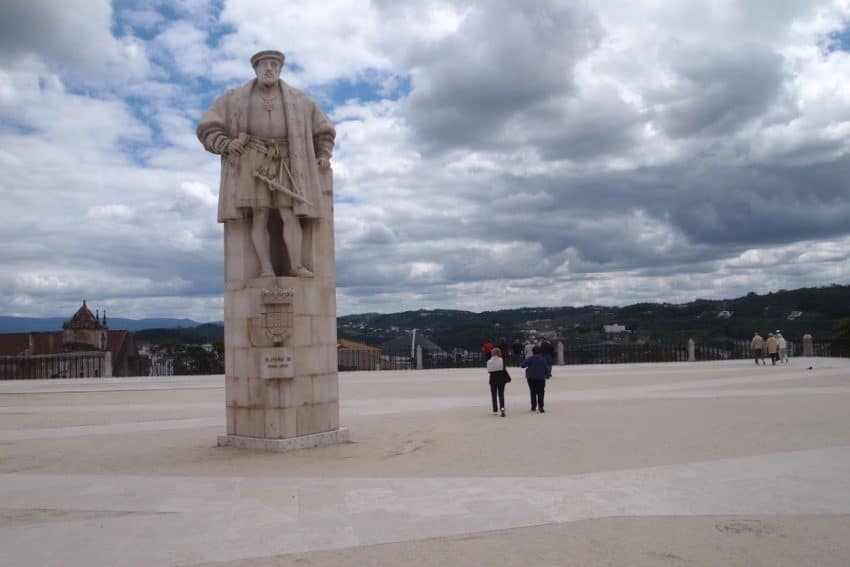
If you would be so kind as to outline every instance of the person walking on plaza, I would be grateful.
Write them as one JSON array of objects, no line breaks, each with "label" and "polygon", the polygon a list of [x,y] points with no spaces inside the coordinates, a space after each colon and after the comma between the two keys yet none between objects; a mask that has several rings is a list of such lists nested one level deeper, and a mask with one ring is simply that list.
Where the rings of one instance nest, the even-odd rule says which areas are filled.
[{"label": "person walking on plaza", "polygon": [[510,355],[509,345],[507,343],[506,338],[502,337],[500,340],[498,345],[497,345],[501,352],[504,360],[506,367],[509,361]]},{"label": "person walking on plaza", "polygon": [[540,354],[548,360],[550,367],[554,364],[555,356],[555,349],[552,343],[548,338],[544,337],[540,344]]},{"label": "person walking on plaza", "polygon": [[512,344],[512,363],[515,365],[519,363],[523,359],[524,347],[523,343],[517,337]]},{"label": "person walking on plaza", "polygon": [[489,360],[491,356],[494,346],[492,342],[488,339],[482,344],[482,354],[485,361]]},{"label": "person walking on plaza", "polygon": [[492,405],[494,415],[499,414],[503,417],[506,417],[504,396],[505,386],[511,379],[505,368],[505,363],[501,356],[502,352],[500,348],[496,347],[491,350],[491,356],[487,362],[486,366],[488,371]]},{"label": "person walking on plaza", "polygon": [[769,336],[766,343],[768,353],[771,359],[772,365],[776,365],[778,350],[778,342],[773,333],[769,333]]},{"label": "person walking on plaza", "polygon": [[551,366],[547,358],[541,355],[539,347],[535,346],[532,349],[532,355],[524,360],[519,366],[526,369],[526,377],[529,388],[531,403],[531,411],[538,411],[544,414],[544,405],[545,385],[546,381],[551,375]]},{"label": "person walking on plaza", "polygon": [[778,352],[779,358],[781,363],[786,364],[788,363],[787,352],[787,342],[784,338],[779,330],[777,330],[776,334],[778,346]]},{"label": "person walking on plaza", "polygon": [[755,364],[758,365],[760,358],[762,363],[762,364],[766,364],[763,353],[764,347],[764,340],[756,330],[753,338],[751,342],[751,348],[753,355],[755,359]]}]

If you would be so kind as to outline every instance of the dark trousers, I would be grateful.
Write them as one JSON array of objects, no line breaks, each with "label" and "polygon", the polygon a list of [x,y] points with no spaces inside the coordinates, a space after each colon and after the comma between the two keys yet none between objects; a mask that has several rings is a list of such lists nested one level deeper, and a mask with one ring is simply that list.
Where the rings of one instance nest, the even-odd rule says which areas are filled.
[{"label": "dark trousers", "polygon": [[769,355],[771,359],[772,365],[775,365],[777,360],[777,353],[769,353]]},{"label": "dark trousers", "polygon": [[531,408],[532,410],[544,408],[545,380],[535,380],[527,379],[527,381],[529,388],[531,403]]},{"label": "dark trousers", "polygon": [[[497,412],[505,407],[504,399],[505,383],[500,383],[496,384],[492,383],[490,385],[493,412]],[[498,405],[497,405],[497,395],[498,397]]]},{"label": "dark trousers", "polygon": [[755,364],[758,364],[760,359],[764,365],[765,363],[762,349],[753,349],[753,352],[755,360]]}]

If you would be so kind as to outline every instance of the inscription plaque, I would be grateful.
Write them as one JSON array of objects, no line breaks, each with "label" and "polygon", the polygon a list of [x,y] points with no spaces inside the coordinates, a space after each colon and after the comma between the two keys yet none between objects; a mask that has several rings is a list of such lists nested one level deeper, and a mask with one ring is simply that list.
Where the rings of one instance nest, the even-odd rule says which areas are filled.
[{"label": "inscription plaque", "polygon": [[270,379],[295,378],[295,367],[292,349],[285,347],[279,348],[270,348],[258,349],[260,359],[259,361],[260,377],[263,379]]}]

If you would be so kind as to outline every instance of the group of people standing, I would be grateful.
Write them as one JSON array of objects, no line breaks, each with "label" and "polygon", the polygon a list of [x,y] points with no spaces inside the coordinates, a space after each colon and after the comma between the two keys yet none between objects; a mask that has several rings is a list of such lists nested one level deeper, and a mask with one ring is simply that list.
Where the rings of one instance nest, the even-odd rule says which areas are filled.
[{"label": "group of people standing", "polygon": [[489,361],[493,353],[494,349],[498,349],[500,353],[500,358],[502,358],[508,363],[515,364],[523,358],[524,346],[520,339],[515,339],[513,343],[509,346],[506,339],[502,338],[497,345],[489,339],[485,340],[481,348],[481,352],[484,362]]},{"label": "group of people standing", "polygon": [[[516,365],[526,358],[532,356],[532,350],[535,345],[531,341],[524,343],[517,339],[509,346],[506,339],[502,338],[497,345],[492,341],[488,339],[483,343],[481,351],[484,362],[489,361],[493,353],[494,349],[498,348],[500,352],[500,356],[507,364]],[[548,358],[550,366],[554,363],[555,357],[555,348],[553,344],[547,337],[543,337],[537,346],[539,347],[541,355]]]},{"label": "group of people standing", "polygon": [[762,336],[756,331],[751,342],[751,348],[755,361],[758,366],[760,359],[762,364],[766,365],[764,354],[765,348],[774,366],[778,360],[783,363],[788,364],[787,349],[787,342],[778,329],[775,333],[768,333],[768,339],[764,340]]},{"label": "group of people standing", "polygon": [[[524,368],[529,389],[531,404],[531,411],[537,411],[544,414],[544,400],[546,380],[551,378],[552,361],[543,355],[539,346],[532,346],[531,354],[522,360],[520,367]],[[505,386],[511,379],[502,355],[502,350],[498,347],[493,347],[486,365],[489,376],[492,406],[494,415],[506,416],[504,396]]]}]

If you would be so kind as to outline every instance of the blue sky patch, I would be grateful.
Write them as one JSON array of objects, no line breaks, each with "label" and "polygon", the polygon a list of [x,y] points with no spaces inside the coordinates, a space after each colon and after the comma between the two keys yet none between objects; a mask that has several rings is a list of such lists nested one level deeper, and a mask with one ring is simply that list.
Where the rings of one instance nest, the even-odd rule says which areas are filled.
[{"label": "blue sky patch", "polygon": [[[146,166],[151,153],[151,144],[148,142],[141,142],[134,140],[123,138],[118,140],[119,152],[128,157],[135,164],[139,166]],[[153,129],[152,123],[146,122],[147,125]]]},{"label": "blue sky patch", "polygon": [[[167,24],[169,19],[162,11],[169,10],[167,6],[159,10],[134,0],[113,0],[113,20],[111,29],[112,33],[115,37],[121,37],[129,33],[136,37],[145,41],[153,40],[160,31],[163,25]],[[157,14],[162,17],[161,21],[146,25],[134,20],[133,15],[142,11],[148,11]],[[171,19],[175,19],[173,15]]]},{"label": "blue sky patch", "polygon": [[355,80],[343,79],[317,89],[315,94],[322,99],[330,101],[333,105],[342,104],[354,100],[364,103],[374,102],[387,99],[394,100],[405,97],[411,91],[411,82],[409,77],[374,72]]},{"label": "blue sky patch", "polygon": [[0,131],[10,131],[16,134],[25,135],[33,134],[39,131],[35,128],[21,123],[7,119],[0,119]]},{"label": "blue sky patch", "polygon": [[828,37],[828,42],[826,50],[828,54],[835,51],[841,51],[850,52],[850,24],[840,31],[832,32]]},{"label": "blue sky patch", "polygon": [[341,195],[339,191],[335,191],[333,196],[335,204],[356,204],[360,201],[352,195]]}]

